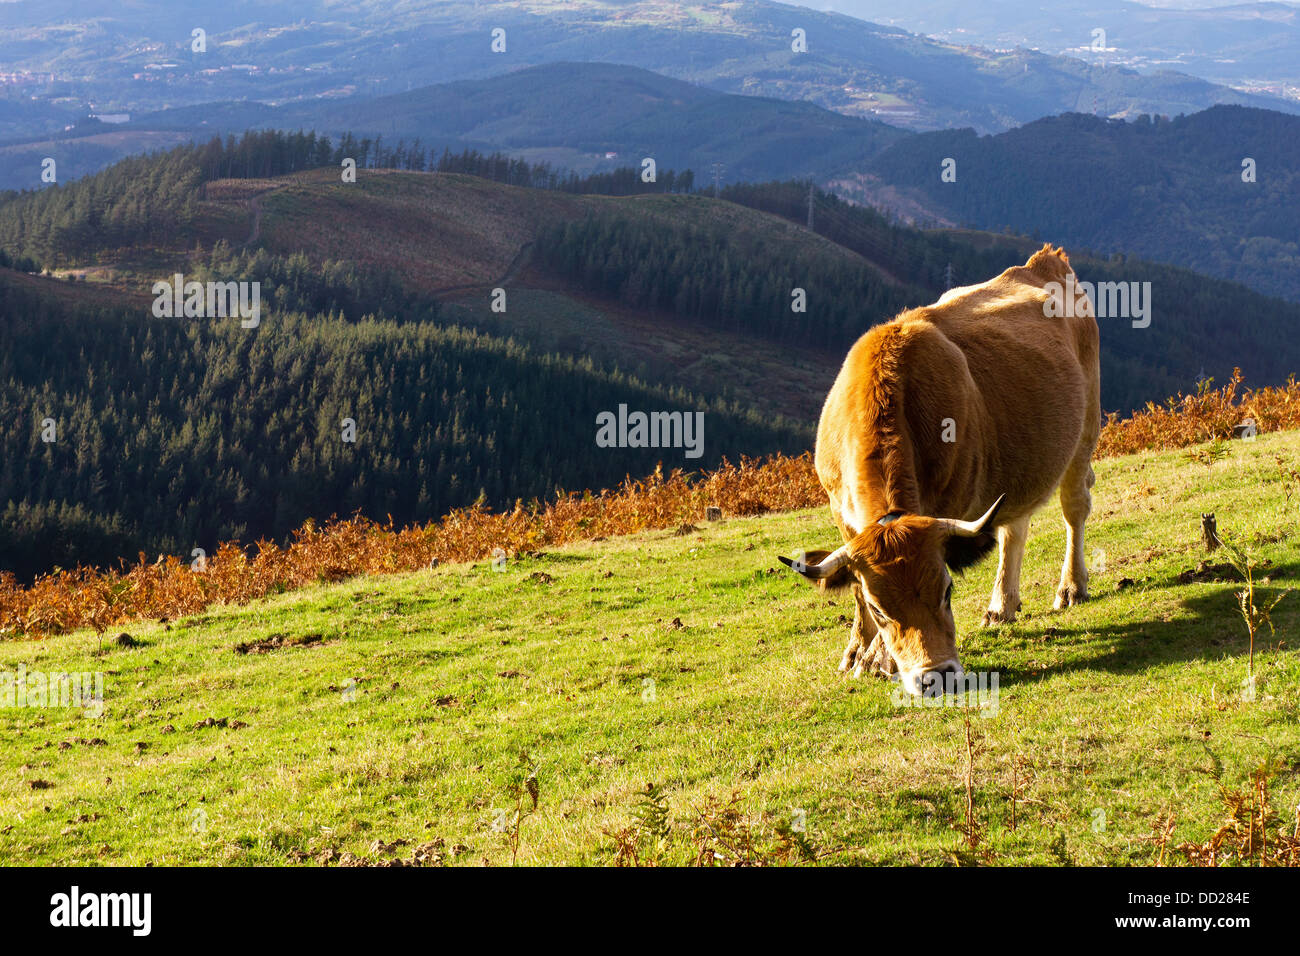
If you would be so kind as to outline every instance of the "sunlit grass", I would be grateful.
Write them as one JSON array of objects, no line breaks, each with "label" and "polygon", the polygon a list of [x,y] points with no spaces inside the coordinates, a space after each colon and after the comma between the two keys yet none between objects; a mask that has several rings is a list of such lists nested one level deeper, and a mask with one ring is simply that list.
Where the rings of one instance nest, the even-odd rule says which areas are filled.
[{"label": "sunlit grass", "polygon": [[[607,864],[647,782],[661,786],[671,812],[669,838],[646,852],[663,862],[691,863],[699,850],[693,822],[710,800],[738,800],[758,843],[775,847],[779,830],[798,818],[822,863],[944,863],[964,840],[964,726],[958,709],[894,708],[887,683],[836,674],[852,608],[803,586],[774,556],[836,543],[828,515],[821,510],[722,521],[679,536],[669,530],[570,546],[493,569],[490,563],[343,581],[170,623],[125,627],[142,646],[97,653],[93,632],[0,645],[0,671],[104,671],[106,713],[96,720],[62,709],[1,709],[0,860],[7,863],[288,863],[347,853],[368,860],[406,858],[428,843],[449,863],[510,862],[502,821],[513,819],[522,751],[536,768],[540,802],[520,831],[518,862]],[[1236,784],[1271,753],[1284,759],[1273,797],[1284,816],[1300,796],[1300,660],[1292,644],[1300,597],[1284,599],[1273,614],[1279,631],[1256,648],[1256,698],[1245,699],[1246,639],[1230,580],[1179,581],[1203,559],[1199,513],[1216,511],[1219,531],[1268,561],[1266,597],[1293,583],[1300,499],[1287,500],[1274,455],[1300,461],[1300,432],[1231,443],[1229,458],[1207,467],[1178,452],[1100,460],[1088,543],[1093,601],[1063,613],[1050,611],[1064,541],[1058,508],[1049,505],[1034,521],[1022,584],[1024,615],[1014,626],[976,631],[992,580],[991,560],[959,579],[955,604],[966,669],[1000,674],[997,716],[976,719],[975,806],[989,863],[1152,863],[1151,826],[1161,812],[1177,814],[1175,841],[1205,839],[1221,822],[1213,758]],[[240,655],[234,646],[278,634],[311,643]],[[194,726],[212,716],[228,726]]]}]

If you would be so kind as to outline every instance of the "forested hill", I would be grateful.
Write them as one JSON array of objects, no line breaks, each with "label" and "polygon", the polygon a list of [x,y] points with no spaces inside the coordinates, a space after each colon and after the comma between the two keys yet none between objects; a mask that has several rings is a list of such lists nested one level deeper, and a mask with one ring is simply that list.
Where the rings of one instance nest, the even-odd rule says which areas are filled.
[{"label": "forested hill", "polygon": [[[433,156],[407,143],[265,132],[130,160],[73,184],[0,200],[0,249],[51,268],[99,267],[136,289],[218,241],[241,246],[257,220],[257,247],[274,256],[302,255],[319,267],[329,262],[348,294],[294,304],[294,308],[420,314],[410,297],[435,296],[448,306],[441,319],[582,357],[705,394],[744,400],[766,413],[816,418],[818,377],[793,406],[776,404],[768,384],[783,374],[779,348],[799,343],[821,351],[796,357],[795,366],[832,367],[858,333],[907,307],[931,301],[949,285],[979,282],[1020,261],[1044,238],[1066,244],[1084,280],[1151,284],[1151,324],[1137,329],[1126,320],[1103,321],[1103,406],[1122,412],[1194,387],[1200,372],[1223,379],[1240,364],[1256,383],[1280,382],[1300,364],[1290,333],[1300,319],[1300,307],[1177,267],[1154,265],[1123,254],[1095,259],[1061,235],[1072,228],[1064,207],[1079,201],[1068,188],[1056,190],[1062,229],[1040,231],[1034,240],[956,231],[917,230],[816,190],[814,233],[806,229],[808,183],[741,184],[725,188],[721,204],[697,193],[692,171],[660,170],[659,182],[644,184],[632,169],[580,178],[520,160],[472,153]],[[395,175],[364,170],[357,184],[340,183],[337,161],[353,151],[374,167],[416,172],[433,167],[449,174]],[[506,314],[489,310],[486,291],[505,275],[516,288],[546,290],[514,297]],[[675,362],[661,360],[671,343],[689,334],[694,344]],[[807,311],[791,309],[796,287],[807,292]],[[1277,157],[1261,150],[1261,170],[1272,170]],[[957,186],[974,173],[960,163]],[[1126,136],[1145,136],[1134,123]]]},{"label": "forested hill", "polygon": [[[978,283],[1024,261],[1042,243],[1030,240],[946,231],[925,232],[890,224],[876,213],[822,196],[817,205],[822,230],[843,250],[858,250],[881,269],[866,269],[842,253],[793,261],[763,245],[763,238],[730,229],[726,212],[713,213],[711,225],[698,206],[670,221],[659,215],[666,204],[657,198],[641,201],[648,215],[615,209],[586,219],[555,225],[542,234],[538,256],[576,289],[612,297],[631,307],[664,309],[693,322],[709,323],[720,329],[737,328],[781,342],[822,344],[837,358],[868,325],[891,317],[903,308],[932,302],[944,290],[950,265],[952,285]],[[1235,364],[1248,368],[1264,382],[1281,383],[1300,366],[1300,347],[1289,332],[1300,324],[1300,305],[1186,270],[1122,256],[1102,259],[1080,254],[1070,258],[1082,282],[1135,284],[1151,308],[1149,317],[1101,318],[1102,400],[1104,409],[1125,412],[1183,391],[1193,391],[1201,374],[1226,380]],[[797,216],[807,188],[794,184],[773,184],[738,188],[730,196],[780,214],[783,207]],[[793,282],[810,289],[818,304],[805,315],[791,315],[772,305]]]},{"label": "forested hill", "polygon": [[[556,489],[605,488],[656,467],[707,467],[748,454],[802,450],[810,440],[806,428],[760,420],[747,409],[704,400],[666,385],[649,385],[584,361],[541,355],[522,345],[434,323],[380,318],[352,322],[329,313],[276,312],[264,316],[258,330],[243,330],[238,321],[156,319],[146,310],[73,305],[55,294],[35,291],[0,271],[0,567],[26,575],[58,565],[108,563],[141,550],[189,555],[196,546],[212,551],[220,541],[282,538],[306,519],[353,513],[405,522],[431,519],[479,500],[497,507],[552,495]],[[597,447],[596,416],[624,403],[633,410],[704,411],[703,455],[687,459],[684,449]],[[305,292],[315,273],[303,263],[277,285]],[[257,274],[258,262],[244,261],[244,274]]]},{"label": "forested hill", "polygon": [[[1238,106],[1220,106],[1176,119],[1142,116],[1129,123],[1076,114],[1046,118],[995,136],[980,137],[971,129],[924,133],[896,144],[867,164],[873,176],[919,200],[935,217],[985,229],[1047,234],[1068,246],[1135,255],[1242,282],[1267,293],[1300,301],[1300,117]],[[942,163],[955,159],[956,181],[941,181]]]},{"label": "forested hill", "polygon": [[[907,307],[930,302],[949,285],[975,283],[1025,259],[1038,239],[914,229],[816,190],[814,234],[806,230],[808,183],[727,186],[721,203],[695,194],[691,170],[660,170],[659,182],[645,183],[632,171],[579,178],[512,158],[472,154],[435,156],[392,142],[264,132],[126,161],[84,180],[0,202],[0,248],[48,267],[101,267],[135,289],[219,240],[239,247],[257,226],[256,247],[273,256],[302,255],[318,267],[328,262],[346,296],[293,303],[295,308],[416,315],[430,295],[448,304],[442,319],[579,355],[705,394],[744,399],[767,413],[814,419],[823,387],[819,376],[792,376],[789,405],[775,407],[768,385],[781,363],[748,351],[761,344],[811,346],[823,354],[800,356],[815,367],[832,366],[857,334]],[[1069,188],[1051,195],[1062,230],[1043,230],[1040,237],[1065,244],[1086,281],[1151,282],[1152,323],[1139,329],[1126,320],[1103,321],[1104,407],[1122,412],[1194,387],[1200,372],[1223,380],[1238,363],[1260,384],[1281,380],[1300,365],[1290,333],[1300,319],[1300,308],[1199,274],[1118,255],[1092,259],[1060,234],[1075,228],[1066,210],[1083,201]],[[664,348],[648,315],[676,321],[676,336],[698,334],[697,358],[720,351],[744,356],[756,375],[706,362],[657,362]],[[395,169],[467,170],[475,175],[362,173],[359,183],[341,183],[338,158],[354,151],[369,165]],[[505,314],[487,309],[486,291],[504,276],[516,287],[546,290],[546,297],[519,295]],[[1261,170],[1275,177],[1275,143],[1260,151]],[[962,160],[954,187],[985,173]],[[793,289],[806,290],[807,311],[792,310]],[[1134,123],[1123,136],[1138,139],[1154,134]],[[1061,124],[1097,125],[1086,117],[1065,117]],[[613,199],[592,192],[647,194]],[[503,181],[546,188],[514,189]],[[1008,178],[1008,195],[1023,186]]]},{"label": "forested hill", "polygon": [[[110,560],[138,549],[186,554],[222,540],[282,536],[305,520],[356,511],[400,523],[427,519],[480,500],[497,509],[566,488],[598,490],[656,467],[704,468],[724,458],[810,448],[815,418],[847,345],[873,324],[933,299],[949,284],[978,282],[1023,261],[1033,240],[985,233],[923,232],[814,191],[815,232],[806,228],[808,183],[734,186],[719,200],[684,191],[610,197],[585,190],[629,191],[638,180],[620,175],[576,181],[502,157],[445,156],[436,163],[549,188],[513,186],[461,172],[361,169],[354,184],[332,166],[336,145],[270,133],[129,162],[77,183],[0,201],[0,266],[56,268],[59,280],[0,270],[0,565],[28,573],[53,565]],[[1225,380],[1234,364],[1247,369],[1253,385],[1279,382],[1300,365],[1288,330],[1300,323],[1300,307],[1183,270],[1123,258],[1073,258],[1081,279],[1151,284],[1151,324],[1136,329],[1127,318],[1102,320],[1103,407],[1123,411],[1194,386],[1199,371]],[[152,315],[150,289],[159,278],[259,281],[264,303],[261,324],[250,331],[236,321],[167,318]],[[703,455],[688,459],[682,449],[606,448],[596,444],[596,415],[625,403],[631,410],[705,412]],[[380,159],[401,165],[412,155],[385,150]],[[344,440],[345,418],[355,422],[356,442]],[[332,164],[314,168],[303,158],[318,153]],[[692,181],[673,173],[674,190]]]}]

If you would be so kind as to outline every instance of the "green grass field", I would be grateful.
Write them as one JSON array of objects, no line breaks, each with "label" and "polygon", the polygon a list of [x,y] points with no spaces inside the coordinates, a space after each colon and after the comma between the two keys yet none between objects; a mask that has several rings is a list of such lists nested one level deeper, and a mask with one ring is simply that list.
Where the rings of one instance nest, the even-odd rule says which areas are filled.
[{"label": "green grass field", "polygon": [[[1065,612],[1051,612],[1064,535],[1054,504],[1036,517],[1024,572],[1022,620],[994,631],[976,630],[995,568],[991,559],[958,579],[955,606],[965,668],[1000,675],[997,714],[970,718],[975,750],[970,776],[980,847],[966,848],[966,722],[959,708],[894,707],[887,682],[836,674],[852,599],[819,595],[777,564],[775,556],[835,542],[824,510],[704,523],[689,533],[658,532],[558,549],[495,569],[488,563],[326,585],[179,621],[128,627],[140,647],[122,648],[91,633],[0,646],[0,673],[103,671],[106,701],[98,719],[64,707],[0,709],[0,863],[269,864],[342,860],[605,865],[615,860],[615,833],[631,825],[647,782],[661,788],[666,826],[633,835],[640,857],[662,863],[730,862],[737,840],[772,862],[891,864],[1152,864],[1159,851],[1149,838],[1158,815],[1176,816],[1172,843],[1205,840],[1225,817],[1218,786],[1240,787],[1266,758],[1282,763],[1270,796],[1288,831],[1300,794],[1300,665],[1294,639],[1300,595],[1287,596],[1255,648],[1255,698],[1245,693],[1247,639],[1230,577],[1209,571],[1184,584],[1179,576],[1204,561],[1199,512],[1216,511],[1219,531],[1268,563],[1257,599],[1270,601],[1292,583],[1300,566],[1300,489],[1283,481],[1274,457],[1300,461],[1300,432],[1232,443],[1229,457],[1207,467],[1179,452],[1099,461],[1090,536],[1093,601]],[[235,646],[277,636],[275,649],[239,654]]]}]

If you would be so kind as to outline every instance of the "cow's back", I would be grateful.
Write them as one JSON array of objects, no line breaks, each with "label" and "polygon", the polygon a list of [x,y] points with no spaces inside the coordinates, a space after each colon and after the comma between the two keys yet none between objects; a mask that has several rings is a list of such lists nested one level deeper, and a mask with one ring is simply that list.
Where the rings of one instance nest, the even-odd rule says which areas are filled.
[{"label": "cow's back", "polygon": [[[1095,444],[1100,419],[1097,326],[1086,298],[1078,298],[1074,315],[1049,315],[1050,282],[1065,286],[1070,270],[1065,255],[1046,251],[982,285],[953,290],[932,306],[912,310],[864,335],[850,352],[826,402],[818,434],[817,469],[837,511],[837,501],[858,513],[858,524],[887,506],[928,514],[970,518],[979,514],[998,494],[1008,494],[1002,515],[1009,519],[1034,510],[1049,497],[1082,444]],[[914,469],[915,501],[899,503],[911,493],[904,487],[882,491],[861,486],[879,483],[879,465],[889,457],[889,446],[901,444]]]}]

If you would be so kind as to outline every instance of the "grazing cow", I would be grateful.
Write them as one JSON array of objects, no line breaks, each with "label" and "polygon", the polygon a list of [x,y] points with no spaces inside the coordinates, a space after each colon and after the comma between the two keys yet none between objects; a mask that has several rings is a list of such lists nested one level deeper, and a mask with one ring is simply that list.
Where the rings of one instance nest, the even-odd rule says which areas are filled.
[{"label": "grazing cow", "polygon": [[785,563],[824,589],[852,588],[857,605],[851,635],[839,669],[899,676],[910,693],[920,694],[961,675],[951,603],[952,571],[960,571],[999,544],[999,566],[984,625],[1013,621],[1020,607],[1019,580],[1029,520],[1058,487],[1066,525],[1065,558],[1054,607],[1065,608],[1088,598],[1083,528],[1091,507],[1092,457],[1100,432],[1098,327],[1086,295],[1065,303],[1063,289],[1076,289],[1067,256],[1048,244],[1026,262],[984,283],[950,290],[933,305],[910,310],[864,334],[851,349],[825,403],[818,430],[815,465],[845,544],[833,552],[811,551]]}]

